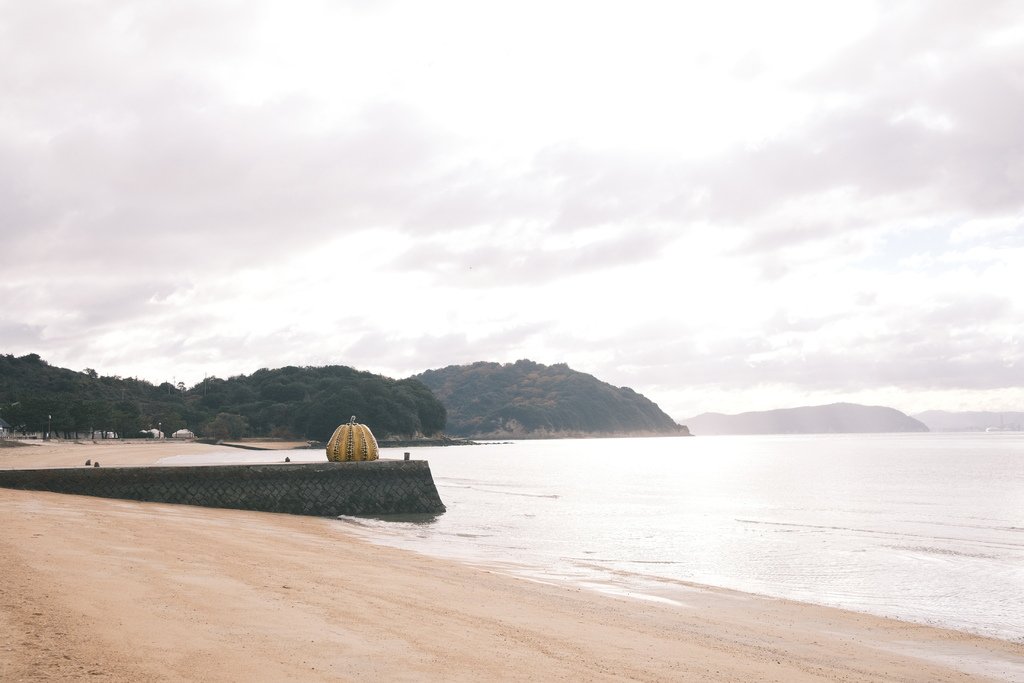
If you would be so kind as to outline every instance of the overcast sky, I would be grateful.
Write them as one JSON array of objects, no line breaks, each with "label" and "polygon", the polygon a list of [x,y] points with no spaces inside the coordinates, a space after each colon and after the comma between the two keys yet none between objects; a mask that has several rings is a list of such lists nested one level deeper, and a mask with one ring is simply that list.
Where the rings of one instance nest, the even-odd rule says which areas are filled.
[{"label": "overcast sky", "polygon": [[677,419],[705,411],[733,412],[850,400],[905,409],[1024,409],[1024,3],[989,0],[867,1],[566,2],[159,0],[103,1],[0,0],[0,353],[38,353],[54,365],[189,384],[270,366],[343,364],[395,377],[477,360],[559,362],[646,394]]}]

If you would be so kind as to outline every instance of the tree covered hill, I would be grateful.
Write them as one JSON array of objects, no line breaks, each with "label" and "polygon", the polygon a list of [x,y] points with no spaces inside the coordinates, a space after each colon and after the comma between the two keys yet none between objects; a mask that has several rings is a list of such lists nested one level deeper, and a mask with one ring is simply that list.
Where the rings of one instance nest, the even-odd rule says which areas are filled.
[{"label": "tree covered hill", "polygon": [[137,436],[141,430],[158,427],[168,434],[185,427],[200,435],[218,438],[261,436],[325,440],[338,425],[355,415],[381,438],[437,434],[445,428],[445,408],[429,389],[414,379],[396,380],[342,366],[269,368],[225,379],[210,377],[191,388],[122,377],[104,377],[89,369],[79,372],[49,365],[35,353],[20,357],[0,354],[0,416],[21,432],[43,432],[48,427],[55,433],[70,437],[108,431],[124,436]]},{"label": "tree covered hill", "polygon": [[618,388],[561,364],[547,366],[527,360],[509,364],[482,362],[427,371],[414,377],[431,389],[444,404],[448,415],[448,432],[453,435],[486,438],[581,436],[639,434],[685,434],[687,429],[677,424],[653,402],[629,388]]}]

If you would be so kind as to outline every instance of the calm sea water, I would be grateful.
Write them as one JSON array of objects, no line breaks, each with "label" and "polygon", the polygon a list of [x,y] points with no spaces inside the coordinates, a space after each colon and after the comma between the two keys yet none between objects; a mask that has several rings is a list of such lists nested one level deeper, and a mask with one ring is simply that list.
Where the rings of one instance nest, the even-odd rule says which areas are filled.
[{"label": "calm sea water", "polygon": [[428,459],[447,512],[435,518],[412,520],[341,519],[338,524],[378,542],[434,555],[498,567],[529,577],[573,581],[583,586],[665,600],[666,588],[692,582],[846,608],[1024,642],[1024,434],[994,434],[835,435],[526,441],[472,447],[385,450],[383,458],[399,458],[407,450],[417,459]]}]

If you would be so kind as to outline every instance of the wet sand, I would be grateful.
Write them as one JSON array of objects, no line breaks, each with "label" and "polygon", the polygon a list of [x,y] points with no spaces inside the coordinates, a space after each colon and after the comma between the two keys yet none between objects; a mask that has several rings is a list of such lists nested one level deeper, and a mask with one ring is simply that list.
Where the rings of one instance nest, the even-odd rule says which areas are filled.
[{"label": "wet sand", "polygon": [[[221,681],[416,680],[885,681],[1024,680],[1024,645],[828,608],[682,584],[665,586],[674,604],[610,596],[569,586],[526,581],[492,569],[464,565],[370,544],[351,536],[334,520],[103,499],[0,489],[0,680]],[[0,467],[75,466],[98,458],[104,466],[151,464],[162,457],[203,452],[214,447],[195,444],[61,444],[0,450]]]}]

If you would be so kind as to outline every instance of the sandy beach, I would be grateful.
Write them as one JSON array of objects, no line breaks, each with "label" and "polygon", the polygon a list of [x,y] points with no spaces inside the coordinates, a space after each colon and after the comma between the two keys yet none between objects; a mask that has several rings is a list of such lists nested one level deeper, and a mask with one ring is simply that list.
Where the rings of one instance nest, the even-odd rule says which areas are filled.
[{"label": "sandy beach", "polygon": [[[885,681],[1024,680],[1024,645],[840,610],[685,584],[666,585],[674,604],[606,595],[567,585],[526,581],[494,568],[469,566],[370,544],[346,534],[343,526],[326,519],[113,500],[0,489],[0,680],[207,681],[426,680]],[[162,457],[203,452],[211,446],[167,443],[47,445],[0,449],[1,468],[82,466],[87,458],[107,466],[153,464]]]}]

